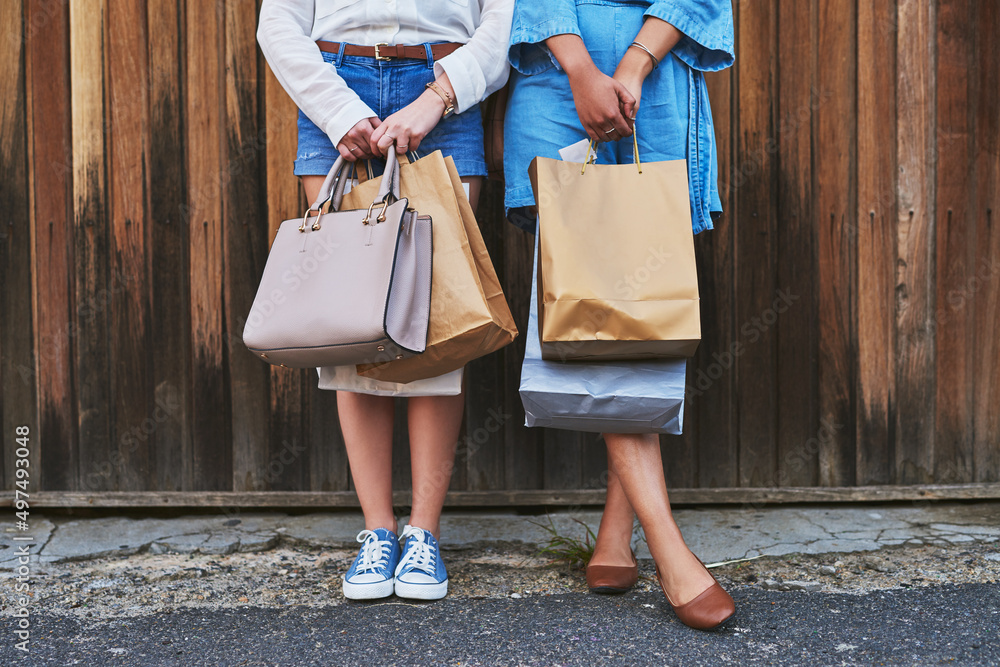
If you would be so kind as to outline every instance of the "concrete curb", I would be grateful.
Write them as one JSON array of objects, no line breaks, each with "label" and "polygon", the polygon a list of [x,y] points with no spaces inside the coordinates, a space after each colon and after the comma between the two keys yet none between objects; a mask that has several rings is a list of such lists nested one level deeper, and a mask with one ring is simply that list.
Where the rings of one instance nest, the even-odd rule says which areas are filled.
[{"label": "concrete curb", "polygon": [[[955,503],[914,506],[835,506],[687,509],[674,512],[689,545],[706,563],[768,555],[809,554],[869,551],[904,544],[933,544],[988,543],[1000,540],[1000,502],[968,504]],[[126,556],[141,552],[218,554],[265,551],[280,545],[354,549],[356,535],[364,524],[359,512],[315,513],[292,516],[276,512],[229,515],[197,515],[166,519],[117,517],[86,519],[33,516],[30,531],[17,533],[34,537],[30,551],[41,564]],[[551,522],[559,534],[583,540],[587,530],[577,522],[581,521],[596,532],[601,512],[587,511],[531,517],[499,512],[491,513],[446,512],[442,521],[442,548],[452,550],[515,545],[537,548],[547,543],[548,535],[543,526]],[[0,577],[12,576],[16,561],[12,527],[5,527],[8,538],[0,548]],[[644,542],[637,539],[636,550],[639,558],[650,558]]]}]

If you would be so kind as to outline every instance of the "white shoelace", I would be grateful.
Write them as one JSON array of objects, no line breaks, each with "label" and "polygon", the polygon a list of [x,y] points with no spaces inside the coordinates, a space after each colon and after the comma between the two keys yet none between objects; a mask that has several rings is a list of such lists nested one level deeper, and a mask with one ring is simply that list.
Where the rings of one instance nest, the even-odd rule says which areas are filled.
[{"label": "white shoelace", "polygon": [[436,548],[425,541],[425,530],[407,525],[401,535],[400,539],[407,538],[404,558],[401,562],[397,571],[404,569],[408,566],[433,576],[436,572],[434,552]]},{"label": "white shoelace", "polygon": [[360,573],[375,571],[388,565],[388,560],[392,545],[389,540],[379,540],[377,534],[370,530],[363,530],[356,538],[362,545],[356,571]]}]

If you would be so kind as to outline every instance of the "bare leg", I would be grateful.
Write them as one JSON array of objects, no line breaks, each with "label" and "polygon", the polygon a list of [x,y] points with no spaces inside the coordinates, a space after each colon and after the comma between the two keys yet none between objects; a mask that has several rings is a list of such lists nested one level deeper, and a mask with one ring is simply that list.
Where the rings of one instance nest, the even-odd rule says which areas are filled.
[{"label": "bare leg", "polygon": [[606,501],[600,524],[594,551],[590,564],[626,567],[632,565],[631,546],[635,515],[632,507],[629,503],[617,474],[611,469],[609,456],[609,472]]},{"label": "bare leg", "polygon": [[[465,394],[464,389],[459,396],[432,397],[410,397],[408,414],[410,439],[413,503],[409,524],[431,531],[436,537],[440,537],[440,516],[453,470],[456,446],[464,410]],[[469,199],[475,211],[483,183],[482,177],[462,178],[470,187]]]},{"label": "bare leg", "polygon": [[611,470],[617,475],[624,493],[637,514],[644,531],[649,549],[660,571],[664,585],[673,604],[680,605],[692,600],[713,584],[713,579],[686,545],[679,529],[672,516],[663,470],[658,437],[654,435],[637,435],[605,434]]},{"label": "bare leg", "polygon": [[392,506],[392,446],[394,399],[389,397],[337,391],[338,410],[353,481],[365,518],[365,529],[385,528],[397,532],[397,525]]},{"label": "bare leg", "polygon": [[427,530],[440,538],[440,516],[453,471],[456,447],[464,409],[465,396],[464,391],[460,396],[414,397],[409,398],[409,423],[413,496],[410,524]]}]

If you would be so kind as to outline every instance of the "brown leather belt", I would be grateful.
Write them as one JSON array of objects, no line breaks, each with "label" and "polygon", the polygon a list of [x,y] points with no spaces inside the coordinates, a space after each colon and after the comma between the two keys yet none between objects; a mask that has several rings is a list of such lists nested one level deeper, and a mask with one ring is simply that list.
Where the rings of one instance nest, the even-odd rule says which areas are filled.
[{"label": "brown leather belt", "polygon": [[[426,60],[427,57],[425,47],[421,45],[413,46],[380,44],[373,46],[363,46],[347,44],[344,50],[345,56],[356,56],[373,58],[380,61],[387,61],[395,59],[409,59]],[[463,45],[455,43],[431,44],[431,53],[434,60],[438,60],[450,54]],[[341,44],[336,42],[320,41],[316,42],[321,51],[336,54],[340,52]]]}]

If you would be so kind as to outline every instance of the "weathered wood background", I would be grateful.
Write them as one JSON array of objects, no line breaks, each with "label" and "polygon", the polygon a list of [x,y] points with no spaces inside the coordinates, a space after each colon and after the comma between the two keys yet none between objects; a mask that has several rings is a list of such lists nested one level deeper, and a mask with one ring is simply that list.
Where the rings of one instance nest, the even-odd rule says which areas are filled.
[{"label": "weathered wood background", "polygon": [[[715,231],[697,237],[703,296],[704,342],[691,365],[686,434],[663,440],[668,480],[680,498],[774,498],[759,487],[853,487],[993,483],[1000,481],[1000,72],[1000,4],[991,0],[755,0],[736,3],[738,54],[736,67],[710,77],[726,213]],[[326,492],[320,502],[351,503],[350,479],[333,395],[315,389],[315,374],[269,368],[246,351],[239,338],[276,223],[304,207],[291,167],[295,146],[295,109],[269,72],[255,44],[257,0],[5,0],[0,6],[0,253],[0,392],[4,488],[14,489],[14,426],[31,426],[31,488],[48,492],[51,503],[231,502],[223,496],[190,492],[275,492],[273,503],[295,503],[293,491]],[[523,342],[471,366],[465,431],[453,480],[454,502],[538,503],[600,497],[575,491],[603,487],[604,445],[594,436],[523,428],[517,388]],[[480,207],[481,226],[521,327],[526,319],[531,239],[502,221],[502,191],[493,183]],[[395,477],[400,490],[409,488],[404,411],[399,409]],[[845,490],[822,498],[876,497]],[[999,486],[986,485],[975,493],[996,496]]]}]

